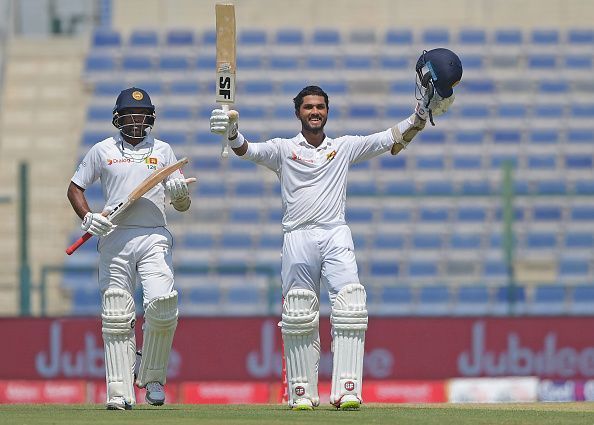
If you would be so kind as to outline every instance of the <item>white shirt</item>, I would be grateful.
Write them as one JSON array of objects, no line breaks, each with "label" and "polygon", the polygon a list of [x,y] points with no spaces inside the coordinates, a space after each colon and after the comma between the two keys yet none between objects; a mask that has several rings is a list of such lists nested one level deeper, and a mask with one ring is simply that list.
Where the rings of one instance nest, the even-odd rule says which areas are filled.
[{"label": "white shirt", "polygon": [[264,166],[275,172],[280,179],[283,216],[282,223],[283,231],[287,232],[301,228],[332,227],[345,224],[345,217],[347,174],[350,164],[369,159],[390,150],[394,142],[391,130],[381,132],[366,136],[344,136],[334,139],[326,137],[318,148],[309,144],[301,133],[291,139],[272,139],[262,143],[249,143],[247,152],[242,157]]},{"label": "white shirt", "polygon": [[[125,200],[128,196],[138,185],[155,171],[178,161],[170,145],[149,135],[139,145],[133,146],[125,141],[119,132],[116,136],[110,137],[92,146],[79,165],[71,181],[83,189],[87,188],[98,179],[100,180],[106,207],[112,207]],[[144,195],[118,216],[114,223],[122,227],[157,227],[166,225],[165,208],[165,184],[157,184]],[[176,171],[165,180],[182,177],[180,171]],[[134,160],[130,157],[142,158],[145,154],[149,154],[146,159]]]}]

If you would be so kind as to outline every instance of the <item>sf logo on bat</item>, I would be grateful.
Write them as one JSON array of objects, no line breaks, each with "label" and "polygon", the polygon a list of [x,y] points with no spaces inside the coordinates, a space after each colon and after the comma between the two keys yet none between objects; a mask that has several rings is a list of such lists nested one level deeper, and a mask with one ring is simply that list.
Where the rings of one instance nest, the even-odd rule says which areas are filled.
[{"label": "sf logo on bat", "polygon": [[217,102],[231,102],[234,100],[235,90],[235,79],[233,74],[227,73],[220,73],[217,77],[218,82],[217,91]]}]

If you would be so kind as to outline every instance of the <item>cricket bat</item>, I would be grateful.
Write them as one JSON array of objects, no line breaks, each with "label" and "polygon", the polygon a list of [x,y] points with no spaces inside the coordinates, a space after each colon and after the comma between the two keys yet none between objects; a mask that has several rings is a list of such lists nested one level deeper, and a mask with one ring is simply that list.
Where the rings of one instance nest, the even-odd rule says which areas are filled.
[{"label": "cricket bat", "polygon": [[[235,8],[233,4],[215,4],[216,20],[216,92],[215,101],[220,104],[225,113],[229,111],[229,106],[235,102],[236,53],[236,35]],[[223,135],[221,156],[226,159],[228,155],[228,134]]]},{"label": "cricket bat", "polygon": [[[134,189],[125,200],[116,205],[106,216],[111,222],[137,200],[175,171],[180,169],[190,161],[185,157],[175,163],[154,172]],[[70,255],[74,252],[89,239],[93,235],[87,232],[83,235],[69,247],[66,249],[66,253]],[[195,178],[189,178],[185,181],[189,183],[196,180]]]}]

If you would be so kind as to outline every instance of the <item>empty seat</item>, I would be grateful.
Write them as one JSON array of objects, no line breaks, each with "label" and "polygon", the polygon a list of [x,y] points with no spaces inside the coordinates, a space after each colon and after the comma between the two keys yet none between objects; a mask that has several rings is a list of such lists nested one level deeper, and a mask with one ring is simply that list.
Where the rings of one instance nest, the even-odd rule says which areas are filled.
[{"label": "empty seat", "polygon": [[590,29],[568,29],[567,40],[570,45],[575,45],[586,46],[591,47],[594,43],[594,31]]},{"label": "empty seat", "polygon": [[558,143],[561,136],[560,135],[559,131],[555,130],[533,130],[528,131],[528,138],[530,142],[536,145],[549,144],[554,144]]},{"label": "empty seat", "polygon": [[487,287],[482,285],[475,285],[471,286],[461,286],[458,290],[453,313],[457,315],[484,315],[490,313],[490,295]]},{"label": "empty seat", "polygon": [[257,223],[261,220],[259,219],[260,215],[260,211],[255,208],[248,208],[245,207],[237,209],[231,209],[229,212],[229,219],[231,223]]},{"label": "empty seat", "polygon": [[337,63],[336,58],[329,56],[308,56],[305,61],[305,64],[307,68],[315,70],[332,70],[337,67]]},{"label": "empty seat", "polygon": [[533,116],[538,119],[547,118],[556,119],[560,119],[564,117],[564,106],[560,104],[546,104],[544,105],[535,105],[533,108]]},{"label": "empty seat", "polygon": [[159,37],[156,31],[150,30],[133,30],[130,36],[129,41],[129,45],[133,47],[157,47],[159,43]]},{"label": "empty seat", "polygon": [[470,145],[478,145],[482,144],[484,136],[484,131],[459,131],[454,133],[454,141],[459,144]]},{"label": "empty seat", "polygon": [[526,307],[526,289],[522,286],[512,285],[498,287],[496,290],[493,307],[493,312],[498,315],[519,314],[524,314]]},{"label": "empty seat", "polygon": [[377,306],[374,306],[374,310],[379,312],[380,314],[397,315],[409,314],[412,312],[412,308],[414,301],[412,289],[408,286],[383,286],[380,290],[379,302]]},{"label": "empty seat", "polygon": [[571,70],[591,70],[593,66],[593,61],[591,56],[587,55],[568,55],[564,57],[564,67]]},{"label": "empty seat", "polygon": [[438,265],[434,262],[430,261],[412,260],[408,265],[408,275],[411,279],[420,278],[433,278],[437,277]]},{"label": "empty seat", "polygon": [[221,300],[221,290],[219,286],[215,284],[211,286],[199,287],[191,287],[186,289],[187,297],[192,304],[203,305],[205,304],[218,306]]},{"label": "empty seat", "polygon": [[381,169],[405,169],[407,162],[407,157],[404,155],[399,155],[394,157],[392,156],[384,156],[380,157],[379,162]]},{"label": "empty seat", "polygon": [[425,195],[438,196],[449,196],[454,194],[454,186],[453,182],[449,181],[441,180],[433,180],[427,181],[423,184],[423,192]]},{"label": "empty seat", "polygon": [[293,28],[289,29],[285,28],[286,29],[280,29],[275,33],[274,42],[279,45],[302,45],[304,41],[304,35],[302,30]]},{"label": "empty seat", "polygon": [[369,208],[364,208],[360,207],[358,208],[352,207],[347,209],[345,214],[347,222],[370,222],[373,218],[373,209]]},{"label": "empty seat", "polygon": [[260,55],[247,55],[241,54],[243,55],[238,55],[236,59],[236,63],[237,69],[242,70],[259,70],[264,68],[264,58]]},{"label": "empty seat", "polygon": [[531,314],[546,315],[558,315],[566,313],[566,287],[559,285],[548,286],[540,285],[535,287],[532,300],[527,306],[527,312]]},{"label": "empty seat", "polygon": [[160,139],[172,145],[182,145],[186,143],[187,137],[186,133],[181,131],[161,131],[155,138]]},{"label": "empty seat", "polygon": [[224,233],[221,238],[221,248],[226,249],[246,249],[252,247],[252,238],[250,234],[232,233]]},{"label": "empty seat", "polygon": [[523,35],[520,29],[496,29],[494,36],[494,43],[497,45],[509,46],[520,45],[523,41]]},{"label": "empty seat", "polygon": [[375,196],[378,194],[377,185],[375,182],[350,182],[347,187],[347,196]]},{"label": "empty seat", "polygon": [[165,42],[168,47],[190,47],[194,45],[195,41],[195,35],[192,30],[180,29],[171,29],[167,31],[165,38]]},{"label": "empty seat", "polygon": [[421,41],[426,45],[433,46],[446,45],[450,44],[450,35],[448,29],[440,28],[432,28],[423,30],[421,37]]},{"label": "empty seat", "polygon": [[[211,54],[199,54],[196,58],[194,63],[197,70],[206,70],[214,72],[216,64],[216,57]],[[214,94],[214,85],[212,91]]]},{"label": "empty seat", "polygon": [[495,130],[493,133],[493,140],[495,144],[519,144],[522,138],[520,130],[514,130],[510,129],[508,130]]},{"label": "empty seat", "polygon": [[490,183],[486,180],[476,181],[467,181],[467,180],[462,183],[461,192],[463,195],[478,196],[484,196],[491,195],[492,191]]},{"label": "empty seat", "polygon": [[[263,196],[265,193],[265,187],[264,183],[258,181],[256,182],[251,182],[243,181],[245,182],[240,182],[235,185],[234,189],[234,193],[236,196],[249,197],[254,197]],[[241,161],[246,161],[244,160],[238,160],[237,163]]]},{"label": "empty seat", "polygon": [[567,193],[566,182],[559,180],[541,180],[536,182],[536,189],[535,193],[542,195],[559,195]]},{"label": "empty seat", "polygon": [[208,233],[198,233],[190,232],[192,233],[187,233],[182,237],[184,247],[192,249],[210,249],[214,248],[215,244],[215,240],[212,234]]},{"label": "empty seat", "polygon": [[268,80],[249,80],[244,82],[240,85],[238,85],[238,92],[247,94],[270,95],[274,93],[274,85],[272,81]]},{"label": "empty seat", "polygon": [[594,285],[579,285],[574,287],[571,293],[568,309],[571,314],[581,314],[592,315],[592,311],[594,311]]},{"label": "empty seat", "polygon": [[456,212],[456,218],[458,221],[473,222],[482,222],[486,220],[487,214],[486,209],[482,207],[460,207]]},{"label": "empty seat", "polygon": [[399,272],[399,268],[398,264],[395,258],[393,261],[379,260],[371,260],[370,265],[370,272],[372,276],[385,277],[396,277]]},{"label": "empty seat", "polygon": [[102,300],[100,292],[97,287],[87,288],[82,287],[78,288],[73,288],[72,293],[72,305],[71,314],[77,316],[77,315],[94,316],[100,314],[102,310],[101,306],[102,304]]},{"label": "empty seat", "polygon": [[[183,95],[192,96],[197,95],[200,91],[200,84],[196,81],[190,81],[185,79],[183,80],[175,80],[170,83],[169,88],[169,92],[174,95]],[[212,110],[212,106],[210,109]]]},{"label": "empty seat", "polygon": [[444,157],[442,156],[433,155],[429,156],[417,156],[415,159],[416,164],[416,168],[420,170],[440,170],[444,168]]},{"label": "empty seat", "polygon": [[533,169],[552,169],[556,168],[556,164],[557,156],[555,155],[533,155],[528,157],[527,164],[528,168]]},{"label": "empty seat", "polygon": [[578,221],[576,222],[585,221],[594,221],[594,206],[591,206],[575,206],[571,208],[570,215],[572,221]]},{"label": "empty seat", "polygon": [[411,196],[417,193],[416,185],[414,181],[408,180],[400,180],[395,182],[391,182],[384,187],[384,194],[394,196]]},{"label": "empty seat", "polygon": [[369,71],[373,69],[374,65],[374,57],[370,55],[355,55],[351,54],[343,57],[343,68],[349,70],[364,70]]},{"label": "empty seat", "polygon": [[589,279],[589,261],[584,259],[574,258],[563,258],[559,260],[558,275],[560,282],[565,283],[564,280],[576,280],[585,281]]},{"label": "empty seat", "polygon": [[582,103],[580,104],[571,104],[570,106],[571,116],[577,118],[590,118],[590,119],[594,117],[594,103]]},{"label": "empty seat", "polygon": [[125,71],[150,71],[153,66],[152,58],[148,56],[142,56],[137,55],[133,56],[124,56],[122,60],[122,69]]},{"label": "empty seat", "polygon": [[312,44],[317,45],[327,45],[329,44],[334,45],[338,45],[341,41],[341,36],[338,30],[334,29],[326,28],[317,28],[319,29],[314,29],[311,40]]},{"label": "empty seat", "polygon": [[551,205],[549,206],[535,206],[533,209],[533,219],[537,221],[557,221],[561,219],[562,212],[560,207]]},{"label": "empty seat", "polygon": [[[299,57],[295,56],[279,55],[274,55],[269,58],[268,63],[269,68],[273,70],[296,70],[300,68],[300,61]],[[293,90],[296,94],[304,86],[303,82],[299,80],[299,85],[301,86],[298,91]]]},{"label": "empty seat", "polygon": [[190,69],[190,60],[187,56],[177,55],[163,55],[159,57],[158,64],[160,70],[165,71],[185,71]]},{"label": "empty seat", "polygon": [[465,250],[476,250],[480,249],[481,245],[481,234],[467,234],[455,233],[450,236],[449,241],[449,245],[452,249]]},{"label": "empty seat", "polygon": [[594,130],[582,129],[578,130],[574,129],[570,129],[567,136],[568,142],[573,143],[590,143],[594,142]]},{"label": "empty seat", "polygon": [[411,45],[413,41],[413,35],[411,29],[388,29],[385,35],[384,40],[387,45],[391,45],[404,46]]},{"label": "empty seat", "polygon": [[589,249],[594,248],[594,235],[591,233],[580,232],[578,233],[572,232],[566,234],[564,239],[566,248],[585,248]]},{"label": "empty seat", "polygon": [[422,207],[419,212],[419,217],[420,221],[433,222],[444,222],[448,220],[449,214],[449,209],[444,207],[433,207],[435,208],[427,207]]},{"label": "empty seat", "polygon": [[374,235],[372,243],[375,249],[400,249],[404,247],[404,238],[402,234],[386,233],[383,233]]},{"label": "empty seat", "polygon": [[173,105],[160,108],[159,113],[159,119],[169,120],[191,120],[193,116],[193,112],[191,107],[186,106],[182,105]]},{"label": "empty seat", "polygon": [[530,40],[533,44],[551,47],[559,43],[560,36],[558,30],[553,28],[536,28],[531,31],[530,36]]},{"label": "empty seat", "polygon": [[450,294],[448,286],[438,285],[433,285],[431,286],[424,286],[420,288],[418,305],[416,311],[417,314],[424,315],[429,315],[433,316],[438,315],[444,315],[450,313],[451,306],[450,303]]},{"label": "empty seat", "polygon": [[455,169],[468,170],[477,170],[482,168],[482,157],[479,155],[462,155],[460,156],[454,156],[453,161],[452,159],[452,164]]},{"label": "empty seat", "polygon": [[555,55],[541,54],[531,55],[528,58],[528,68],[539,70],[554,70],[556,67],[556,63],[557,59]]},{"label": "empty seat", "polygon": [[106,28],[98,28],[93,32],[92,39],[92,46],[99,49],[104,48],[120,48],[122,44],[121,36],[119,32],[115,30]]},{"label": "empty seat", "polygon": [[538,232],[540,233],[530,233],[526,235],[526,247],[530,249],[552,249],[557,247],[557,241],[556,234],[552,233]]},{"label": "empty seat", "polygon": [[575,192],[576,194],[585,195],[594,195],[594,180],[580,180],[582,179],[575,181]]},{"label": "empty seat", "polygon": [[268,39],[267,32],[262,29],[255,29],[243,29],[239,31],[237,38],[237,42],[239,45],[250,46],[259,46],[264,47],[267,43]]},{"label": "empty seat", "polygon": [[[458,42],[463,45],[476,45],[480,46],[485,44],[487,40],[486,33],[484,29],[480,28],[461,28],[458,34]],[[466,67],[466,62],[464,62],[464,63]]]},{"label": "empty seat", "polygon": [[85,60],[85,71],[88,73],[99,73],[106,72],[115,71],[117,67],[116,61],[114,57],[110,55],[100,55],[90,54]]}]

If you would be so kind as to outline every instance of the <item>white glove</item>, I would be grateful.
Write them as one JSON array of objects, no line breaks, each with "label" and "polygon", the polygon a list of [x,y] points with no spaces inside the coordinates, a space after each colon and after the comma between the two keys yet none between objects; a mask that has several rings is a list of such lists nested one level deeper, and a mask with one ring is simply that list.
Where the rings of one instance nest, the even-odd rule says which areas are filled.
[{"label": "white glove", "polygon": [[188,186],[184,178],[174,178],[166,181],[166,188],[169,193],[172,203],[177,203],[183,200],[189,196]]},{"label": "white glove", "polygon": [[431,85],[427,88],[422,90],[422,99],[417,104],[415,111],[421,120],[426,120],[429,118],[432,123],[432,117],[441,115],[446,112],[454,101],[456,95],[452,94],[453,95],[447,98],[442,98],[434,89]]},{"label": "white glove", "polygon": [[224,135],[228,134],[229,140],[233,140],[237,138],[238,130],[238,123],[239,115],[237,111],[231,110],[228,112],[226,112],[221,109],[214,109],[211,114],[210,121],[210,129],[212,133]]},{"label": "white glove", "polygon": [[105,236],[111,232],[115,227],[112,222],[100,213],[96,213],[88,212],[84,217],[81,226],[82,230],[96,236],[100,237]]}]

